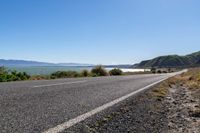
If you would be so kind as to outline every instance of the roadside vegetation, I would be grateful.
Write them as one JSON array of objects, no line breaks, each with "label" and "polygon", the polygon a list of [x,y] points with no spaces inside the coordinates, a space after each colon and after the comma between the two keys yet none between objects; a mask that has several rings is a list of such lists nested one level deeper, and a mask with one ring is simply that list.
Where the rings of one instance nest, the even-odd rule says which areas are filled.
[{"label": "roadside vegetation", "polygon": [[30,77],[27,73],[23,72],[12,71],[8,71],[4,68],[6,67],[0,67],[0,82],[3,82],[16,81],[28,80]]},{"label": "roadside vegetation", "polygon": [[74,71],[58,71],[56,72],[51,74],[50,78],[52,79],[61,78],[71,78],[80,77],[80,74],[78,72]]},{"label": "roadside vegetation", "polygon": [[87,77],[91,76],[91,73],[87,70],[82,70],[84,71],[80,71],[82,72],[80,73],[82,77]]},{"label": "roadside vegetation", "polygon": [[153,74],[158,73],[158,74],[165,73],[171,73],[182,69],[170,68],[158,68],[152,67],[151,69],[151,73],[155,73]]},{"label": "roadside vegetation", "polygon": [[188,72],[184,73],[180,75],[175,76],[165,81],[161,84],[158,85],[156,90],[155,88],[153,91],[153,96],[155,96],[159,99],[160,98],[164,98],[168,93],[169,92],[169,88],[174,87],[172,86],[177,86],[186,87],[191,90],[195,90],[199,89],[200,91],[200,68],[192,68],[194,69],[189,69]]},{"label": "roadside vegetation", "polygon": [[113,76],[122,75],[123,73],[124,72],[120,69],[116,68],[111,70],[110,69],[109,74]]},{"label": "roadside vegetation", "polygon": [[124,72],[120,69],[119,68],[115,68],[109,71],[106,70],[103,66],[99,65],[97,65],[89,71],[90,70],[83,70],[79,72],[77,71],[57,71],[48,75],[29,75],[25,72],[20,72],[7,70],[5,67],[0,67],[0,82],[20,81],[27,80],[43,80],[63,78],[69,78],[88,77],[94,77],[107,76],[111,76],[130,75],[142,74],[161,73],[165,73],[174,72],[175,70],[169,68],[167,69],[160,69],[152,68],[151,71],[141,72]]},{"label": "roadside vegetation", "polygon": [[109,71],[106,70],[103,66],[99,65],[97,66],[95,66],[91,71],[87,70],[83,70],[79,72],[75,71],[58,71],[53,73],[49,75],[35,75],[31,76],[24,72],[11,71],[6,69],[5,67],[0,67],[0,82],[20,81],[25,80],[38,80],[51,79],[66,78],[70,78],[87,77],[91,77],[108,76],[115,76],[124,75],[124,72],[123,74],[122,70],[116,68]]},{"label": "roadside vegetation", "polygon": [[91,73],[93,77],[104,76],[109,76],[109,74],[105,69],[103,66],[99,65],[100,66],[97,66],[91,70]]}]

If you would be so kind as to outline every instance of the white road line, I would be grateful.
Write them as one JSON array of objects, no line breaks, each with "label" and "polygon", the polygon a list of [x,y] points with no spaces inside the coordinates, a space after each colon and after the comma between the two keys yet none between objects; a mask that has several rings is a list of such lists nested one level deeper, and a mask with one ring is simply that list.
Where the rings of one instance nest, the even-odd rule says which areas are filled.
[{"label": "white road line", "polygon": [[71,84],[84,83],[88,81],[84,80],[82,81],[68,82],[61,83],[53,84],[43,85],[33,86],[33,88],[46,87],[56,86],[63,85]]},{"label": "white road line", "polygon": [[122,97],[110,102],[103,105],[93,110],[79,116],[75,118],[61,124],[56,126],[57,127],[51,128],[49,130],[42,132],[45,133],[58,133],[64,131],[64,130],[69,128],[77,124],[94,115],[108,108],[113,106],[114,105],[127,99],[132,96],[149,88],[152,87],[157,84],[165,80],[178,74],[180,74],[188,70],[186,70],[173,74],[169,74],[169,76],[158,81],[144,87],[138,90],[128,94]]}]

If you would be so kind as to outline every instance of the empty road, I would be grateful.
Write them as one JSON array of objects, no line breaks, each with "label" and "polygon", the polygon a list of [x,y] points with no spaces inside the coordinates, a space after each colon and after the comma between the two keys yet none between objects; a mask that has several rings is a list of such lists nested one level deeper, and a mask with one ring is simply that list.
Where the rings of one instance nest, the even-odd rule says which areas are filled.
[{"label": "empty road", "polygon": [[156,82],[171,76],[170,74],[162,74],[158,75],[141,75],[127,76],[109,77],[87,78],[66,79],[52,80],[30,81],[15,82],[5,83],[0,83],[0,133],[32,133],[43,132],[48,131],[53,132],[56,130],[49,130],[74,118],[95,109],[112,101],[121,97],[125,96],[149,85]]}]

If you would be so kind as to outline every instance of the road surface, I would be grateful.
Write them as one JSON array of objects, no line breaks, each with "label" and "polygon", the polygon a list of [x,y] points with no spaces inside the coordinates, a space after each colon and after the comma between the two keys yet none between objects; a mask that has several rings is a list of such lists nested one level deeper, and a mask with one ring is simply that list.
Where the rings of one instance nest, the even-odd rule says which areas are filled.
[{"label": "road surface", "polygon": [[33,133],[49,131],[54,131],[49,129],[53,128],[70,120],[99,107],[114,100],[134,92],[144,87],[161,80],[166,78],[172,75],[166,74],[154,75],[141,75],[127,76],[109,77],[87,78],[65,79],[53,80],[31,81],[14,82],[6,83],[0,83],[0,133]]}]

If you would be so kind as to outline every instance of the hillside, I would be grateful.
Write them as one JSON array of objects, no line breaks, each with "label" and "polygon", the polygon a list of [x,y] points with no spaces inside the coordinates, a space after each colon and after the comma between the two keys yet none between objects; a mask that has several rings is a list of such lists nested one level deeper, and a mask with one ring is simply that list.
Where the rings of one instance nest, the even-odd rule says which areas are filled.
[{"label": "hillside", "polygon": [[143,61],[140,63],[136,65],[133,65],[137,68],[145,68],[156,67],[160,68],[167,67],[188,67],[199,66],[200,64],[200,51],[198,52],[183,56],[175,55],[170,55],[157,57],[153,59],[149,60]]}]

